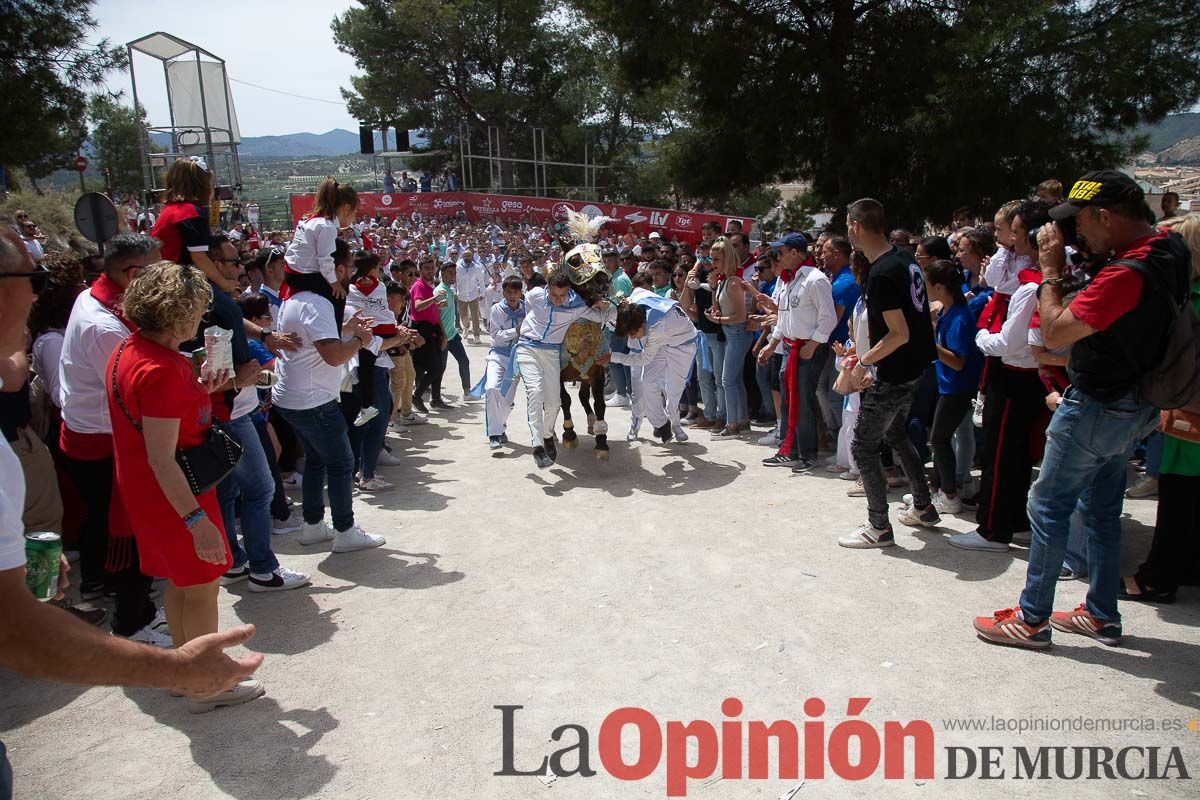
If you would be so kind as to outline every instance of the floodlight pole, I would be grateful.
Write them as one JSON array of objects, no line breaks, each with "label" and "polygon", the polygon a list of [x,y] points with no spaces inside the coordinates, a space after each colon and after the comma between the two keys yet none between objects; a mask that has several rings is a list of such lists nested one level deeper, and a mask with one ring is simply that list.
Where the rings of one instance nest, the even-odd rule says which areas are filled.
[{"label": "floodlight pole", "polygon": [[131,78],[132,90],[134,105],[134,115],[138,130],[138,144],[143,176],[145,201],[149,206],[148,188],[151,184],[151,173],[146,140],[147,132],[138,111],[139,106],[133,62],[133,49],[127,44],[127,53]]}]

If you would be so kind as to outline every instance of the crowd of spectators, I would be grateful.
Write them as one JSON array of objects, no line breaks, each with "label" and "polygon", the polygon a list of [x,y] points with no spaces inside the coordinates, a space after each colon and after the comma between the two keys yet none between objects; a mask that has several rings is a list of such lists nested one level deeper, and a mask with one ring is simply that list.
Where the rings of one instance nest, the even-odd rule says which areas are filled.
[{"label": "crowd of spectators", "polygon": [[[647,414],[664,442],[707,434],[715,441],[747,438],[770,449],[763,467],[840,476],[850,496],[866,498],[867,521],[837,542],[853,550],[895,546],[892,516],[908,527],[937,528],[944,514],[973,517],[976,529],[948,537],[948,544],[985,558],[1028,544],[1028,583],[1019,604],[974,621],[980,637],[1006,645],[1045,647],[1052,628],[1116,644],[1122,633],[1117,601],[1172,602],[1180,585],[1197,580],[1196,530],[1200,530],[1200,419],[1186,411],[1161,412],[1138,394],[1138,379],[1153,366],[1174,308],[1200,304],[1200,216],[1168,208],[1154,221],[1135,181],[1103,170],[1080,179],[1066,198],[1054,180],[978,219],[964,211],[949,229],[918,234],[888,226],[885,208],[867,197],[851,204],[837,231],[788,231],[754,246],[739,225],[707,226],[699,243],[602,231],[599,244],[614,304],[651,293],[682,312],[693,327],[677,403],[660,426],[663,394],[644,388],[637,358],[617,357],[607,370],[607,404],[631,412],[630,441]],[[77,558],[80,605],[57,601],[78,623],[105,624],[121,639],[205,658],[216,679],[145,680],[185,690],[193,712],[245,702],[263,693],[250,661],[225,659],[220,650],[250,633],[216,634],[218,588],[246,581],[251,593],[300,589],[311,577],[278,562],[271,538],[294,533],[300,544],[347,552],[385,543],[354,519],[355,497],[401,491],[379,470],[402,463],[398,434],[478,398],[467,347],[495,342],[505,307],[518,309],[521,294],[560,280],[560,233],[553,218],[469,224],[462,217],[365,217],[351,188],[329,179],[318,188],[315,210],[291,232],[262,232],[238,219],[217,234],[207,223],[212,176],[195,160],[181,159],[168,171],[166,204],[108,243],[102,262],[42,251],[31,220],[7,221],[3,231],[4,278],[27,278],[37,297],[26,319],[13,295],[7,297],[0,418],[20,475],[5,464],[2,570],[19,570],[12,534],[35,530],[64,531]],[[1145,471],[1128,496],[1160,497],[1153,549],[1135,575],[1119,575],[1121,499],[1131,470]],[[177,454],[211,440],[216,431],[236,444],[242,456],[221,481],[198,492]],[[1052,611],[1056,582],[1089,580],[1086,601],[1072,611]],[[613,354],[640,351],[628,315],[605,338]],[[459,397],[442,387],[450,357],[457,365]],[[110,650],[112,658],[135,659],[137,651]],[[488,429],[490,447],[507,441]]]}]

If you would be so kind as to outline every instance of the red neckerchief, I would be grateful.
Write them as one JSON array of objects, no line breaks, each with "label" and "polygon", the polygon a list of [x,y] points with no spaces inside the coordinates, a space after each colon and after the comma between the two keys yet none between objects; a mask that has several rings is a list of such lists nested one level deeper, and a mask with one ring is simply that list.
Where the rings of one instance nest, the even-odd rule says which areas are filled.
[{"label": "red neckerchief", "polygon": [[102,274],[90,287],[90,291],[93,297],[122,322],[132,333],[138,331],[138,326],[127,319],[122,312],[121,303],[124,290],[116,285],[106,274]]},{"label": "red neckerchief", "polygon": [[1018,279],[1021,284],[1036,283],[1040,283],[1042,279],[1042,274],[1039,268],[1028,268],[1018,271]]},{"label": "red neckerchief", "polygon": [[367,276],[356,281],[355,284],[364,296],[369,296],[379,284],[379,280],[371,276]]},{"label": "red neckerchief", "polygon": [[779,278],[786,283],[790,283],[794,276],[794,270],[786,269],[781,270]]},{"label": "red neckerchief", "polygon": [[[795,271],[786,269],[780,271],[780,278],[786,283],[790,283],[795,275]],[[815,267],[815,262],[811,254],[806,254],[805,260],[801,263],[800,267]]]}]

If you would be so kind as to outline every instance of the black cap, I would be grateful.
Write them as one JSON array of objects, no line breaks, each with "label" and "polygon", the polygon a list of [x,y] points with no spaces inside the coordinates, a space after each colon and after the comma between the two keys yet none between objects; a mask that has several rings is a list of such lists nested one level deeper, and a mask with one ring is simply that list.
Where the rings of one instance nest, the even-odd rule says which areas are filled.
[{"label": "black cap", "polygon": [[601,257],[619,256],[618,251],[613,247],[609,246],[605,246],[602,250]]},{"label": "black cap", "polygon": [[1073,216],[1087,206],[1096,206],[1131,201],[1144,201],[1144,193],[1133,178],[1122,172],[1114,170],[1100,170],[1086,174],[1073,184],[1066,201],[1052,208],[1049,213],[1051,219],[1062,220]]}]

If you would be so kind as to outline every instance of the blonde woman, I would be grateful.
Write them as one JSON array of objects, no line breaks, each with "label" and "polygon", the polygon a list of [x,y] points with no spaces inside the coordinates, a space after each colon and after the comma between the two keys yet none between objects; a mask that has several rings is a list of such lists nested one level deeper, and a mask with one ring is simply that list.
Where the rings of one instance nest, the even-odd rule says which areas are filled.
[{"label": "blonde woman", "polygon": [[709,274],[709,282],[713,292],[713,305],[704,313],[708,320],[720,325],[724,341],[711,337],[708,343],[715,377],[724,402],[717,405],[725,410],[726,427],[714,431],[714,437],[724,438],[733,437],[750,428],[747,395],[742,376],[745,357],[752,341],[751,333],[746,329],[747,311],[745,290],[738,276],[740,264],[736,250],[726,237],[720,237],[711,244],[712,269]]},{"label": "blonde woman", "polygon": [[[169,579],[162,598],[175,647],[217,630],[219,577],[232,565],[215,488],[195,496],[175,457],[177,450],[194,448],[206,440],[212,425],[209,393],[229,377],[221,374],[202,384],[194,375],[191,362],[179,352],[179,344],[193,337],[212,298],[212,288],[197,268],[161,261],[142,270],[125,291],[123,312],[134,331],[109,358],[106,371],[109,412],[112,422],[116,479],[123,496],[138,499],[126,508],[138,547],[142,573]],[[262,684],[248,679],[215,696],[189,699],[190,710],[197,714],[221,706],[241,704],[264,694]]]}]

